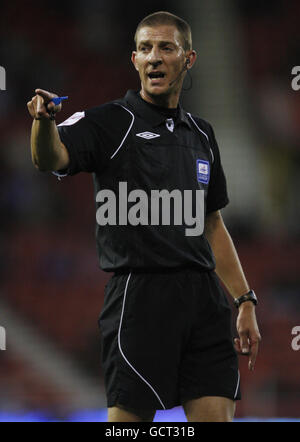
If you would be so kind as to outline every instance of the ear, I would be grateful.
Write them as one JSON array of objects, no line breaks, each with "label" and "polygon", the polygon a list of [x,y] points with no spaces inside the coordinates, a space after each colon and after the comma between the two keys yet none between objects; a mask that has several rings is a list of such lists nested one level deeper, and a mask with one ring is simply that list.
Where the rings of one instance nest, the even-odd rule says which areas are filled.
[{"label": "ear", "polygon": [[195,62],[197,58],[197,54],[195,50],[191,50],[186,52],[186,58],[189,59],[189,63],[187,65],[187,69],[191,69],[191,68]]},{"label": "ear", "polygon": [[137,52],[135,51],[133,51],[131,56],[131,60],[136,70],[139,71],[136,60],[137,54]]}]

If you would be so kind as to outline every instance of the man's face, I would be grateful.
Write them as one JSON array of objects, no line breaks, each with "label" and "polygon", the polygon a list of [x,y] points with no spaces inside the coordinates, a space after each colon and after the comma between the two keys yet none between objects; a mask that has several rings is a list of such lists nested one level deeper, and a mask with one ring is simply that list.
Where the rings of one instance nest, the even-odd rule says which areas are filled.
[{"label": "man's face", "polygon": [[170,95],[173,91],[175,94],[180,91],[184,75],[180,75],[184,66],[186,58],[186,54],[183,48],[180,34],[175,26],[165,25],[161,25],[153,27],[144,27],[140,29],[137,35],[137,50],[132,53],[132,61],[139,73],[142,87],[142,95],[148,97],[153,97],[161,95]]}]

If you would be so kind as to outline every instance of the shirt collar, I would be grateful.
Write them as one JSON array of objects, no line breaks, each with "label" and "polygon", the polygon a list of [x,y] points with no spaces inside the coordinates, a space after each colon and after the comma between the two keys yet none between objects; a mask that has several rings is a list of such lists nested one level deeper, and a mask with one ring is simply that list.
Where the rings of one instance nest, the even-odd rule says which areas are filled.
[{"label": "shirt collar", "polygon": [[[125,101],[134,108],[134,111],[138,114],[145,120],[150,123],[152,127],[154,127],[165,123],[167,117],[157,110],[156,110],[154,105],[149,105],[146,101],[142,99],[138,91],[129,90],[125,96]],[[176,120],[176,124],[186,124],[191,130],[191,124],[186,112],[182,108],[180,104],[178,105],[179,111]]]}]

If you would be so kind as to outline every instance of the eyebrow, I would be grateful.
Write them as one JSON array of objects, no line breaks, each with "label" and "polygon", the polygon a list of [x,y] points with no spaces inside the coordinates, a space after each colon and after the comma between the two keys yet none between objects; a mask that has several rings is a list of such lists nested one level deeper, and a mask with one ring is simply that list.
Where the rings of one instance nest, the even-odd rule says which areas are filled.
[{"label": "eyebrow", "polygon": [[[177,45],[173,42],[169,41],[162,41],[164,40],[160,41],[157,43],[161,46],[171,45],[175,46]],[[140,41],[138,46],[143,45],[152,45],[151,40],[142,40],[144,41]]]}]

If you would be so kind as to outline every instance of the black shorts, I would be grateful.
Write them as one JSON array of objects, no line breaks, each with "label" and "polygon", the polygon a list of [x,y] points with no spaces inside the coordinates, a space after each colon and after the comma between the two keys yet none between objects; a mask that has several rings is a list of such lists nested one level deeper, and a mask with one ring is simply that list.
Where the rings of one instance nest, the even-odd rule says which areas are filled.
[{"label": "black shorts", "polygon": [[189,400],[205,396],[221,396],[235,400],[240,399],[240,387],[237,355],[234,348],[231,327],[231,307],[214,271],[202,273],[194,269],[185,269],[174,272],[140,273],[115,274],[106,285],[104,304],[99,320],[102,342],[101,348],[108,408],[118,404],[132,410],[147,410],[168,409],[180,405]]}]

